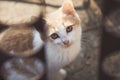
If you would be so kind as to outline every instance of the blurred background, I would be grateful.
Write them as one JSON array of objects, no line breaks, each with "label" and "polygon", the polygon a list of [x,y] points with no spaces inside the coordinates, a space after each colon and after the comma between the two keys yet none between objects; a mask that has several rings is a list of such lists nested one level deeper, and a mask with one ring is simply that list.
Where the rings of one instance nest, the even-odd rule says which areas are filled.
[{"label": "blurred background", "polygon": [[[120,46],[119,45],[120,41],[119,37],[120,33],[120,0],[73,0],[73,1],[75,8],[81,19],[82,27],[83,31],[82,40],[82,50],[76,60],[69,66],[65,67],[66,70],[67,68],[68,74],[66,80],[120,80],[120,61],[119,63],[120,58],[120,54],[119,50]],[[24,19],[24,22],[30,22],[29,18],[34,15],[34,16],[38,16],[40,11],[42,8],[38,7],[41,5],[37,4],[41,0],[19,0],[22,1],[30,1],[34,3],[34,4],[31,3],[26,5],[26,3],[17,3],[19,7],[18,9],[23,10],[20,7],[24,7],[24,11],[26,11],[26,14],[22,12],[22,13],[19,13],[16,15],[9,16],[9,14],[6,19],[5,17],[7,14],[4,14],[0,13],[0,20],[8,24],[18,23]],[[46,14],[53,11],[58,9],[61,5],[62,4],[62,0],[45,0],[46,4]],[[3,6],[7,10],[9,5],[10,6],[12,6],[8,8],[11,8],[14,3],[12,3],[12,4],[0,6],[0,8],[4,13]],[[115,50],[110,52],[109,50],[109,46],[111,46],[110,49],[111,50],[117,46],[118,47],[116,51]],[[3,4],[5,0],[0,0],[0,4]],[[18,21],[15,20],[16,16],[18,16]],[[109,53],[104,52],[106,51],[107,49]],[[21,15],[20,18],[18,15]],[[7,1],[11,1],[13,0],[9,0]],[[33,12],[32,10],[34,10],[34,14]],[[103,47],[106,46],[107,44],[107,47]],[[12,11],[11,14],[13,14]],[[13,18],[12,19],[12,20],[9,19]],[[117,45],[112,45],[115,44]],[[114,39],[115,37],[115,41]]]}]

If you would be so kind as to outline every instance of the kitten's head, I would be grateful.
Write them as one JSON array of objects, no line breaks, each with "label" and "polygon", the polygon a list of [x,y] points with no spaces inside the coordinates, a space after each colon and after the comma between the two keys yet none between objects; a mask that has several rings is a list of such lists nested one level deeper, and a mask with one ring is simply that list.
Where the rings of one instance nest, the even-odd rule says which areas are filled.
[{"label": "kitten's head", "polygon": [[75,38],[78,37],[75,35],[80,33],[77,33],[78,29],[82,29],[80,27],[80,21],[79,17],[74,8],[73,4],[71,0],[67,0],[65,1],[64,2],[61,8],[60,8],[56,11],[49,14],[48,14],[46,18],[47,22],[48,37],[48,41],[49,41],[55,44],[56,45],[60,45],[66,47],[68,47],[75,42]]}]

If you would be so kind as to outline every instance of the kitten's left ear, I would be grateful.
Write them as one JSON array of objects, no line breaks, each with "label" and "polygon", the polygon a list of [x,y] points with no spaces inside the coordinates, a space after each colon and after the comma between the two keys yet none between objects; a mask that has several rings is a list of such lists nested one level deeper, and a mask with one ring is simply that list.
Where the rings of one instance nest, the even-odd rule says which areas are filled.
[{"label": "kitten's left ear", "polygon": [[68,15],[74,15],[75,11],[72,1],[73,0],[65,0],[63,3],[61,8],[63,13],[64,13]]}]

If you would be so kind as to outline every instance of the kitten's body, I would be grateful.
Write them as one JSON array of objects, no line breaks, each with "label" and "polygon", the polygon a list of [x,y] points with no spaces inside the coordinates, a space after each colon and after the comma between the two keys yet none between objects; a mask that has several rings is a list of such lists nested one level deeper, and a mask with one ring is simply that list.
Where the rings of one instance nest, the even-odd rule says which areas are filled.
[{"label": "kitten's body", "polygon": [[[46,51],[46,57],[48,65],[48,76],[49,80],[63,80],[64,76],[62,77],[60,74],[60,73],[65,74],[65,72],[62,68],[67,65],[71,63],[76,57],[79,53],[81,44],[81,31],[80,20],[77,14],[74,9],[72,2],[69,0],[67,1],[65,1],[60,9],[47,15],[46,16],[47,26],[47,34]],[[30,29],[30,34],[26,34],[29,35],[34,34],[31,36],[27,36],[21,40],[19,38],[18,41],[20,41],[21,45],[25,45],[24,44],[22,41],[22,40],[27,39],[29,40],[27,42],[31,41],[30,43],[32,44],[32,48],[33,50],[36,46],[38,50],[40,48],[42,43],[41,44],[41,39],[39,34],[38,33],[36,29]],[[11,73],[6,78],[10,77],[13,74]],[[57,38],[55,37],[56,35],[51,35],[53,34],[57,34],[58,37]],[[31,52],[35,52],[28,47],[27,49],[33,51]],[[11,80],[15,78],[13,77],[9,79],[6,80]],[[7,72],[7,68],[5,67],[4,67],[7,73],[9,70]],[[36,61],[32,61],[34,62],[30,64],[34,64],[35,62]],[[12,64],[10,65],[16,65],[9,62],[7,62]],[[11,70],[15,68],[13,67],[11,67]],[[2,37],[0,37],[1,38],[3,38],[4,34],[4,32]],[[26,65],[25,65],[21,67],[27,66],[27,62]],[[21,58],[24,62],[25,62],[23,58]],[[56,39],[51,39],[51,37],[54,38]],[[22,65],[20,64],[15,64],[18,65]],[[6,31],[6,33],[8,32],[10,31]],[[17,48],[19,49],[19,45]],[[22,33],[19,34],[23,34],[23,31]],[[25,80],[21,78],[23,77],[20,78],[23,80]],[[69,30],[68,31],[68,32],[65,31]],[[13,34],[10,35],[13,36]],[[7,48],[5,47],[4,47],[5,49]],[[15,52],[14,49],[13,52]],[[24,56],[24,54],[21,55]],[[18,36],[17,34],[16,36]],[[10,47],[12,47],[11,45]],[[10,51],[9,49],[8,51]],[[42,69],[41,67],[40,69]],[[41,74],[43,74],[42,72]],[[27,76],[26,74],[25,76]],[[29,80],[29,78],[27,79]],[[3,40],[4,42],[4,39]],[[13,40],[14,42],[14,39]],[[38,43],[40,44],[37,44]],[[17,54],[17,51],[16,52]],[[25,55],[26,57],[26,54]],[[24,72],[24,69],[23,70]]]},{"label": "kitten's body", "polygon": [[[19,24],[21,25],[17,24],[19,25],[13,25],[5,31],[0,34],[0,48],[4,50],[5,52],[10,54],[11,55],[19,56],[20,57],[24,57],[32,55],[37,51],[38,51],[41,46],[42,46],[43,42],[40,38],[41,34],[40,36],[39,32],[37,32],[37,30],[29,25],[25,24]],[[39,42],[37,41],[39,38]]]},{"label": "kitten's body", "polygon": [[[76,57],[79,53],[81,46],[81,29],[80,20],[77,14],[74,9],[72,2],[69,0],[67,2],[67,0],[63,3],[62,7],[58,10],[52,13],[48,14],[46,18],[48,26],[47,25],[48,31],[48,35],[51,35],[52,33],[56,33],[60,36],[60,40],[59,38],[54,40],[48,39],[46,46],[47,56],[49,75],[50,76],[48,76],[50,80],[61,80],[63,79],[58,79],[60,70],[61,70],[61,68],[71,63]],[[66,27],[72,25],[73,29],[71,32],[67,33],[66,31]],[[69,46],[65,45],[67,44],[62,44],[64,43],[64,40],[69,40]],[[65,74],[65,72],[61,73],[64,74]]]}]

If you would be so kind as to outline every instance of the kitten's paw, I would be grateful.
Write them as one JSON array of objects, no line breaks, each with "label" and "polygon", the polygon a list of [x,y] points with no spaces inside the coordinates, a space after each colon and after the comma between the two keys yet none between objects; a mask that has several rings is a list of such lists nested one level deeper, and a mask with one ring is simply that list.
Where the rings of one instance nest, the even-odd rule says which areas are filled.
[{"label": "kitten's paw", "polygon": [[66,70],[62,69],[60,69],[59,73],[60,71],[60,74],[64,77],[62,78],[66,78],[67,74]]}]

